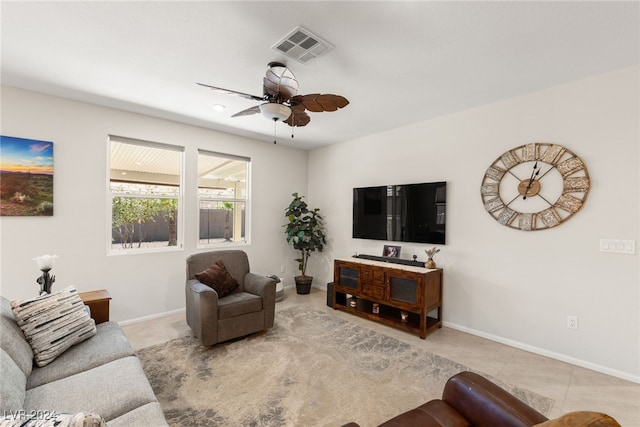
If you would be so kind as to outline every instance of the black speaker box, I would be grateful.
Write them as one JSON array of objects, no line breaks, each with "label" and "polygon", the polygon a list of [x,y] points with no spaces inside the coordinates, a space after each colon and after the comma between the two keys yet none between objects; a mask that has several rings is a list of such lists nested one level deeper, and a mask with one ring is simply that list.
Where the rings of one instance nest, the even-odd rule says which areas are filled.
[{"label": "black speaker box", "polygon": [[332,307],[333,307],[333,282],[329,282],[327,285],[327,306]]}]

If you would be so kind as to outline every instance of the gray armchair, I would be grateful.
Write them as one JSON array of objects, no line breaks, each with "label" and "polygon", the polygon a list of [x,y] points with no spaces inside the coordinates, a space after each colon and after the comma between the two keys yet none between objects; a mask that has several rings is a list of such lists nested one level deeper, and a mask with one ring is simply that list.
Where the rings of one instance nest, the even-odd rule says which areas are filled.
[{"label": "gray armchair", "polygon": [[[195,254],[188,257],[186,261],[186,320],[195,335],[203,345],[207,346],[267,329],[274,325],[276,283],[273,279],[250,272],[247,254],[240,250],[223,250]],[[195,275],[209,268],[218,260],[222,261],[226,269],[240,285],[230,294],[220,299],[215,290],[196,279]]]}]

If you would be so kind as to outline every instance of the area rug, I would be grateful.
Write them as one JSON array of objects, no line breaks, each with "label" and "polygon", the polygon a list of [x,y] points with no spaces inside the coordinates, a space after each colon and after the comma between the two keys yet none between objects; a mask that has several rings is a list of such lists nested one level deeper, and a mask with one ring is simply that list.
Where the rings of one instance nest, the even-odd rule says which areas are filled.
[{"label": "area rug", "polygon": [[[193,337],[184,337],[140,350],[138,355],[170,426],[339,426],[353,420],[363,426],[377,425],[398,414],[440,396],[447,379],[458,372],[471,369],[465,366],[351,322],[320,311],[298,306],[276,312],[276,325],[266,332],[212,347],[203,347]],[[549,414],[553,400],[528,391],[491,379],[542,413]]]}]

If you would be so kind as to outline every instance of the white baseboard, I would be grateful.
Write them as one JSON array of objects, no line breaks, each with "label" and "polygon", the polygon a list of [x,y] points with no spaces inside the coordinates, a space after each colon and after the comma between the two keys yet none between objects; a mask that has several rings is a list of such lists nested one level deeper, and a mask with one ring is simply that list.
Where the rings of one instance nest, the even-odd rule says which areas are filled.
[{"label": "white baseboard", "polygon": [[622,379],[636,383],[640,383],[640,376],[635,375],[625,372],[620,371],[579,359],[569,356],[533,346],[527,344],[497,336],[448,322],[443,322],[443,326],[477,336],[523,350],[561,361],[588,369]]},{"label": "white baseboard", "polygon": [[158,313],[152,315],[121,321],[117,322],[119,326],[123,326],[142,322],[177,314],[183,313],[187,310],[184,308],[180,308],[182,309],[178,309],[170,311]]}]

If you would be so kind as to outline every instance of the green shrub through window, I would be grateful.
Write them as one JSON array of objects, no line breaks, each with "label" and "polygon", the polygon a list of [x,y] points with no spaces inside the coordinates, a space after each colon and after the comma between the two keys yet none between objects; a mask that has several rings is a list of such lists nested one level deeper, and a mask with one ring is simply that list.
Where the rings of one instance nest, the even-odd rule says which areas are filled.
[{"label": "green shrub through window", "polygon": [[183,147],[110,136],[110,173],[109,188],[111,204],[111,253],[125,252],[159,248],[182,247],[181,223],[180,225],[182,191]]}]

